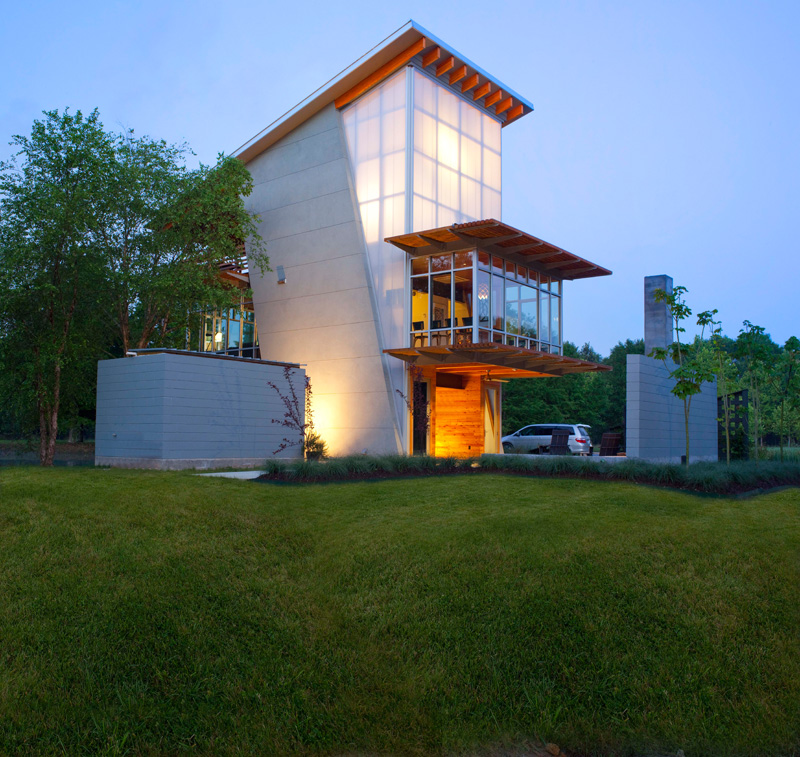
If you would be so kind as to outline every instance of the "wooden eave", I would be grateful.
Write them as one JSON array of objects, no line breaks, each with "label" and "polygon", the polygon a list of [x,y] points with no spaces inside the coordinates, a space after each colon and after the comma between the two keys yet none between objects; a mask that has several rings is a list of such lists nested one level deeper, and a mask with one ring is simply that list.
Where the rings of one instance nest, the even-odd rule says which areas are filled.
[{"label": "wooden eave", "polygon": [[[532,104],[416,23],[410,21],[334,77],[304,100],[285,113],[247,142],[232,152],[234,156],[246,163],[274,144],[331,103],[340,109],[406,65],[414,65],[425,71],[443,85],[474,102],[505,126],[533,110]],[[486,107],[482,97],[498,90],[502,96]],[[512,105],[497,112],[510,97]],[[476,91],[482,91],[481,96],[476,96]]]},{"label": "wooden eave", "polygon": [[532,106],[495,79],[482,72],[452,49],[444,47],[441,42],[423,36],[390,61],[366,77],[347,92],[335,99],[335,107],[344,108],[370,89],[408,64],[412,64],[427,73],[443,86],[464,97],[505,126],[533,110]]},{"label": "wooden eave", "polygon": [[561,376],[573,373],[602,372],[611,371],[610,366],[552,353],[493,343],[469,343],[459,345],[412,347],[387,349],[383,352],[418,367],[433,366],[439,371],[464,375],[482,375],[489,379],[505,379]]},{"label": "wooden eave", "polygon": [[487,219],[394,236],[384,239],[414,257],[476,249],[480,249],[526,266],[543,274],[569,280],[609,275],[611,271],[552,244],[493,219]]}]

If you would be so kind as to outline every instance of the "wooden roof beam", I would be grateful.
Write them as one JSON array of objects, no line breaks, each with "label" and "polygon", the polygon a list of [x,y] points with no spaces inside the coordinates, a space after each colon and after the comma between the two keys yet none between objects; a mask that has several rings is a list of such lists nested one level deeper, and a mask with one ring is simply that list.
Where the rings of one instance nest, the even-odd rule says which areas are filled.
[{"label": "wooden roof beam", "polygon": [[441,56],[441,48],[437,46],[423,56],[422,60],[422,64],[423,68],[426,68],[436,61],[438,61]]},{"label": "wooden roof beam", "polygon": [[515,106],[508,111],[505,123],[503,125],[508,125],[508,124],[522,116],[524,112],[524,106],[520,103]]},{"label": "wooden roof beam", "polygon": [[495,113],[496,115],[500,115],[511,107],[513,103],[513,98],[509,96],[503,100],[496,106]]},{"label": "wooden roof beam", "polygon": [[452,86],[459,81],[465,77],[467,73],[467,65],[462,65],[450,74],[449,80],[449,84]]},{"label": "wooden roof beam", "polygon": [[473,100],[476,101],[488,94],[491,88],[491,82],[488,81],[476,88],[473,94]]},{"label": "wooden roof beam", "polygon": [[474,73],[465,80],[462,85],[461,90],[463,94],[475,87],[479,82],[479,75],[476,73]]},{"label": "wooden roof beam", "polygon": [[418,238],[424,241],[429,245],[439,250],[443,251],[447,249],[447,243],[435,239],[429,236],[422,234],[417,234]]},{"label": "wooden roof beam", "polygon": [[451,70],[455,65],[455,59],[452,55],[437,67],[436,72],[436,76],[439,77]]},{"label": "wooden roof beam", "polygon": [[488,108],[489,107],[497,102],[501,99],[503,95],[503,90],[497,89],[486,97],[484,101],[484,107]]},{"label": "wooden roof beam", "polygon": [[546,270],[550,270],[559,268],[563,267],[566,263],[572,261],[565,261],[557,261],[540,263],[539,265]]},{"label": "wooden roof beam", "polygon": [[396,71],[427,47],[428,41],[423,37],[390,61],[335,100],[335,106],[338,110],[353,101],[372,87]]}]

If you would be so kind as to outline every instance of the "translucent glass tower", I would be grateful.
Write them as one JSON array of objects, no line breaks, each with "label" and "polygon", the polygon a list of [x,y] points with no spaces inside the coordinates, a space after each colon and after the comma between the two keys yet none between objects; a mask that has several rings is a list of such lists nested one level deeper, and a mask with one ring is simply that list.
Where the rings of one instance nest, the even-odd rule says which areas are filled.
[{"label": "translucent glass tower", "polygon": [[[407,316],[408,263],[403,252],[382,240],[401,233],[501,215],[501,123],[413,66],[408,66],[341,111],[372,281],[378,304],[378,314],[383,344],[387,347],[404,345],[408,341]],[[388,364],[397,424],[404,425],[406,383],[404,365],[395,361]]]}]

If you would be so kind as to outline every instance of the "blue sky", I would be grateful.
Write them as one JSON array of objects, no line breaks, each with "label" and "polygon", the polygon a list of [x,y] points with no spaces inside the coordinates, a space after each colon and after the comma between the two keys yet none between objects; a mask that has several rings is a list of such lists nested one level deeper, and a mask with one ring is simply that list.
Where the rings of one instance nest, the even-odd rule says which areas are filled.
[{"label": "blue sky", "polygon": [[0,37],[0,160],[8,157],[10,135],[29,132],[31,123],[45,108],[99,109],[106,128],[128,127],[172,142],[187,141],[204,163],[237,147],[411,17],[531,101],[536,111],[504,131],[503,220],[613,270],[614,276],[566,284],[565,337],[579,344],[588,341],[604,355],[620,339],[641,337],[643,276],[666,273],[689,289],[688,303],[696,311],[718,307],[726,333],[736,336],[744,319],[763,325],[779,343],[800,332],[798,289],[800,253],[795,234],[800,196],[800,4],[792,2],[600,2],[410,3],[204,2],[18,3],[5,11]]}]

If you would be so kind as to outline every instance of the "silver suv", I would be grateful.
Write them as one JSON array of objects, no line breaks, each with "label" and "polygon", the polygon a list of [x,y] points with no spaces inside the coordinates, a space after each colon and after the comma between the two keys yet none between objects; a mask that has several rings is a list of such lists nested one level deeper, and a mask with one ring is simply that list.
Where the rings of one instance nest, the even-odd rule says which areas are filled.
[{"label": "silver suv", "polygon": [[583,424],[578,425],[564,424],[533,424],[525,427],[501,439],[504,453],[519,453],[542,454],[549,451],[553,430],[569,430],[568,446],[571,453],[579,455],[593,455],[593,447],[590,435],[590,426]]}]

